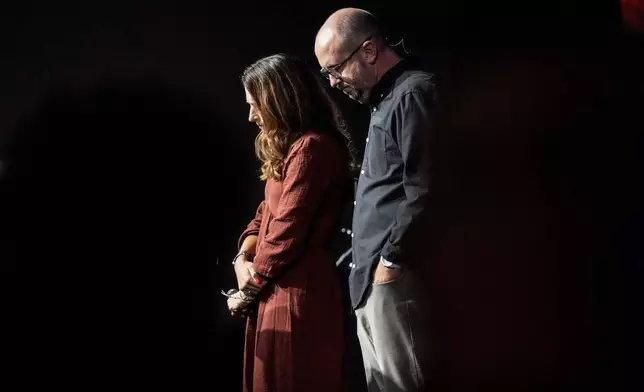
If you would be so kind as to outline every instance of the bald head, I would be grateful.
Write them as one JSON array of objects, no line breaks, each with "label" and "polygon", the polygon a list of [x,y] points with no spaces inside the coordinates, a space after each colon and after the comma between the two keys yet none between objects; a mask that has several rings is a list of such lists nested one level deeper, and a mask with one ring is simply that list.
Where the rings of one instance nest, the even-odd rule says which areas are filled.
[{"label": "bald head", "polygon": [[317,33],[315,45],[315,51],[339,51],[337,52],[352,50],[363,42],[367,37],[371,36],[373,40],[378,46],[384,41],[376,19],[372,14],[365,10],[354,8],[345,8],[337,11],[328,17]]},{"label": "bald head", "polygon": [[331,87],[338,88],[351,98],[362,103],[367,103],[372,89],[384,74],[401,59],[386,43],[375,17],[365,10],[353,8],[343,8],[330,15],[319,30],[315,42],[315,54],[321,67],[322,74],[329,80]]}]

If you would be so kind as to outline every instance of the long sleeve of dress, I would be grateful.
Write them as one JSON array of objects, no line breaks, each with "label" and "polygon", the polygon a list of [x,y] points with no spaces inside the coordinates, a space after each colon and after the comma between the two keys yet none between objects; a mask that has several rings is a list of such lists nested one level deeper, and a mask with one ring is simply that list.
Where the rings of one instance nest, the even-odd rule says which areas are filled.
[{"label": "long sleeve of dress", "polygon": [[250,222],[240,236],[238,242],[238,249],[240,248],[244,241],[247,236],[252,235],[258,235],[260,229],[263,213],[265,206],[265,201],[262,201],[259,205],[257,209],[255,217]]},{"label": "long sleeve of dress", "polygon": [[326,191],[333,179],[337,177],[342,163],[339,147],[332,138],[318,137],[300,138],[292,147],[285,161],[282,189],[277,210],[268,227],[265,237],[258,245],[256,255],[254,259],[254,268],[259,274],[272,278],[278,277],[284,268],[301,256],[304,250],[315,214],[325,195]]}]

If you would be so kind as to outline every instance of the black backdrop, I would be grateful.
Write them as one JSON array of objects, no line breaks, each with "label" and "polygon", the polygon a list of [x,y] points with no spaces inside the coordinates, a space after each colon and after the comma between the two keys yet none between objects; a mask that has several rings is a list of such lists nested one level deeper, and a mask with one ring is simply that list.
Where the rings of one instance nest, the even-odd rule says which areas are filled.
[{"label": "black backdrop", "polygon": [[[245,66],[261,56],[283,51],[301,54],[315,67],[312,45],[316,30],[330,12],[343,5],[368,8],[439,76],[443,112],[436,156],[434,232],[428,234],[428,297],[433,303],[437,365],[436,390],[574,390],[599,384],[613,390],[633,390],[641,365],[642,294],[641,121],[637,115],[642,109],[641,41],[635,33],[623,37],[618,2],[460,2],[430,2],[272,4],[244,2],[229,4],[200,1],[21,2],[2,12],[3,71],[0,116],[0,177],[3,283],[4,352],[9,373],[19,382],[87,390],[105,386],[151,388],[164,386],[184,390],[239,390],[243,325],[227,316],[219,290],[235,283],[229,265],[237,238],[263,195],[253,151],[254,129],[248,122],[239,76]],[[368,117],[363,109],[338,95],[360,147]]]}]

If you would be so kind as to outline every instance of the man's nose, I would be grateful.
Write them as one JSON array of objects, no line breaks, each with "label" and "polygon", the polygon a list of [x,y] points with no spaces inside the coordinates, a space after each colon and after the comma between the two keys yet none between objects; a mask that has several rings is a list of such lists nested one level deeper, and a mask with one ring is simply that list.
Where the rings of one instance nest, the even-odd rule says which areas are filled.
[{"label": "man's nose", "polygon": [[329,79],[331,87],[334,88],[341,82],[341,79],[338,78],[332,75],[329,75]]}]

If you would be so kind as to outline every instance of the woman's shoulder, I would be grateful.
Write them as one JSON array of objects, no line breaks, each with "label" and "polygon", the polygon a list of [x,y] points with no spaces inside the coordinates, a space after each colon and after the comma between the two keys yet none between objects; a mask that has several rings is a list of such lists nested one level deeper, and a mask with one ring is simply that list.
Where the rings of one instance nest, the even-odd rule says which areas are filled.
[{"label": "woman's shoulder", "polygon": [[333,153],[340,150],[340,146],[336,137],[330,133],[326,132],[322,132],[312,129],[305,132],[294,142],[289,155],[295,153],[309,153],[313,154],[318,153]]},{"label": "woman's shoulder", "polygon": [[346,167],[346,158],[339,142],[333,134],[310,130],[301,135],[293,144],[286,159],[285,171],[293,173],[303,170],[319,179],[340,175]]}]

